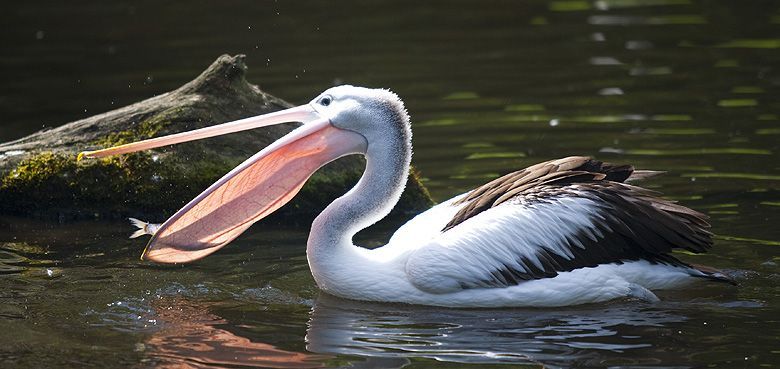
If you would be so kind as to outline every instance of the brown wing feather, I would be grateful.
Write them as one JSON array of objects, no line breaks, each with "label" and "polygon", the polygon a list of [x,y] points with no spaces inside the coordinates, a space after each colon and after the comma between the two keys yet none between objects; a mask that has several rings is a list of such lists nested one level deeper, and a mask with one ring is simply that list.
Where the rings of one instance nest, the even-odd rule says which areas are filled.
[{"label": "brown wing feather", "polygon": [[589,157],[577,156],[563,158],[540,163],[506,175],[477,188],[454,204],[466,204],[442,230],[445,231],[484,211],[489,209],[536,187],[541,186],[557,185],[559,186],[576,183],[588,183],[602,181],[623,182],[634,174],[634,168],[629,165],[615,165],[595,160]]}]

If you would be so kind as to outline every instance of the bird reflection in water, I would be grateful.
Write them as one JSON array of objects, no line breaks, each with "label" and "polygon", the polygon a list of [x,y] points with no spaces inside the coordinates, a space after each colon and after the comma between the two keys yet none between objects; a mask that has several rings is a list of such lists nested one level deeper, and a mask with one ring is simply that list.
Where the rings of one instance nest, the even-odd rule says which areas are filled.
[{"label": "bird reflection in water", "polygon": [[[446,309],[431,307],[349,301],[321,293],[312,310],[306,337],[308,352],[390,360],[381,367],[403,367],[409,358],[433,359],[439,362],[528,364],[534,367],[562,367],[594,365],[609,357],[625,364],[639,365],[656,363],[669,347],[659,347],[648,331],[664,331],[687,319],[671,311],[644,304],[618,302],[606,305],[582,306],[572,309]],[[388,365],[394,359],[396,365]]]},{"label": "bird reflection in water", "polygon": [[324,367],[337,356],[336,361],[342,364],[347,361],[350,368],[403,368],[416,359],[432,359],[438,362],[527,364],[549,367],[566,367],[574,365],[592,365],[610,357],[625,364],[642,365],[657,362],[669,348],[650,339],[649,331],[672,329],[686,318],[669,309],[634,303],[619,303],[571,309],[454,309],[394,304],[357,302],[321,294],[316,300],[310,314],[305,340],[308,353],[283,350],[269,344],[261,343],[227,330],[231,327],[256,326],[256,322],[227,320],[214,314],[210,304],[181,298],[162,298],[153,304],[158,325],[162,327],[147,340],[145,350],[155,366],[166,368],[233,367],[242,366],[276,368],[311,368]]},{"label": "bird reflection in water", "polygon": [[329,356],[288,351],[277,348],[269,344],[256,342],[219,327],[231,325],[228,321],[210,312],[209,306],[182,298],[164,298],[156,301],[153,305],[156,315],[157,323],[163,328],[150,336],[145,345],[145,349],[157,368],[198,368],[233,367],[240,366],[274,368],[320,368]]}]

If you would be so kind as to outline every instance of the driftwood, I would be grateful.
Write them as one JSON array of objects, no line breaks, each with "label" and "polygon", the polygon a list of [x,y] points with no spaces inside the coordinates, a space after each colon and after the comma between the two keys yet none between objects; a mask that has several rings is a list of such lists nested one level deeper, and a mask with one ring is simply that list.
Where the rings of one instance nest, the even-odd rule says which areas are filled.
[{"label": "driftwood", "polygon": [[[287,108],[290,104],[263,91],[247,82],[244,56],[222,55],[196,79],[173,91],[115,110],[40,132],[0,145],[0,213],[42,217],[64,218],[144,216],[158,219],[171,214],[240,162],[295,128],[295,123],[274,126],[132,154],[96,160],[76,161],[76,155],[80,150],[101,148],[202,127]],[[294,215],[300,219],[308,219],[354,184],[362,172],[364,163],[360,157],[351,156],[332,163],[315,174],[294,201],[280,210],[280,217]],[[397,208],[400,212],[414,212],[427,208],[432,203],[427,192],[415,175],[410,174],[407,190]]]}]

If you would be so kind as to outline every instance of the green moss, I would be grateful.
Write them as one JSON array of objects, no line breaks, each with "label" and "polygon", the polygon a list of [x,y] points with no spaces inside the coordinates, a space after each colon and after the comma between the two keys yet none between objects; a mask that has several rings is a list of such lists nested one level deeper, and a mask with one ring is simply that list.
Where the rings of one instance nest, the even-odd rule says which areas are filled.
[{"label": "green moss", "polygon": [[127,130],[117,132],[113,132],[101,139],[97,140],[94,144],[103,147],[111,147],[154,137],[173,122],[178,117],[187,116],[185,107],[175,107],[163,111],[143,120],[132,128]]},{"label": "green moss", "polygon": [[75,157],[61,153],[45,152],[30,157],[19,163],[16,168],[5,175],[0,184],[0,210],[10,213],[33,214],[67,213],[72,216],[100,214],[110,216],[121,216],[133,213],[170,214],[201,191],[229,169],[228,164],[212,163],[196,163],[187,167],[174,162],[155,161],[148,153],[138,153],[95,160],[76,162]]},{"label": "green moss", "polygon": [[55,180],[59,178],[67,177],[67,172],[73,166],[72,161],[63,156],[49,152],[44,152],[21,162],[16,168],[3,177],[0,189],[7,189],[22,186],[38,186],[48,181]]},{"label": "green moss", "polygon": [[[192,162],[159,159],[148,153],[136,153],[93,160],[77,162],[74,155],[55,152],[42,152],[24,159],[11,171],[0,177],[0,211],[8,213],[45,216],[65,214],[70,217],[102,215],[116,217],[132,214],[142,214],[169,215],[230,169],[235,163],[221,162],[219,158],[209,161],[197,160]],[[143,120],[128,130],[112,133],[94,143],[96,146],[107,147],[154,137],[183,113],[183,106],[162,111]]]},{"label": "green moss", "polygon": [[434,203],[426,187],[422,183],[420,173],[416,168],[411,167],[405,190],[395,209],[399,212],[414,213],[424,211],[431,207]]}]

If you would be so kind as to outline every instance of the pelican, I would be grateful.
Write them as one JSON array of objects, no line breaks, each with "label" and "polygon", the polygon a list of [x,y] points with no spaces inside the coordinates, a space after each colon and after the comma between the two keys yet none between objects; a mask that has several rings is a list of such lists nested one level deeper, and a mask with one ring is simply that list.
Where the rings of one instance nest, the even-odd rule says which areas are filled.
[{"label": "pelican", "polygon": [[311,272],[321,291],[347,299],[456,307],[563,306],[626,298],[658,301],[652,290],[678,288],[696,280],[731,281],[716,269],[688,264],[674,257],[673,250],[704,253],[713,245],[704,215],[627,182],[653,176],[659,172],[633,170],[629,165],[613,165],[586,157],[570,157],[544,162],[506,175],[419,214],[397,230],[385,246],[369,250],[353,244],[353,235],[385,217],[399,200],[408,175],[412,153],[410,119],[401,99],[389,90],[340,85],[326,90],[306,105],[218,125],[96,151],[81,152],[80,157],[92,158],[131,152],[286,122],[303,122],[301,126],[241,163],[159,226],[137,222],[143,233],[153,234],[141,258],[158,263],[184,263],[199,259],[225,246],[253,224],[291,200],[314,171],[337,158],[354,154],[366,156],[365,172],[353,189],[331,203],[313,222],[306,249]]}]

